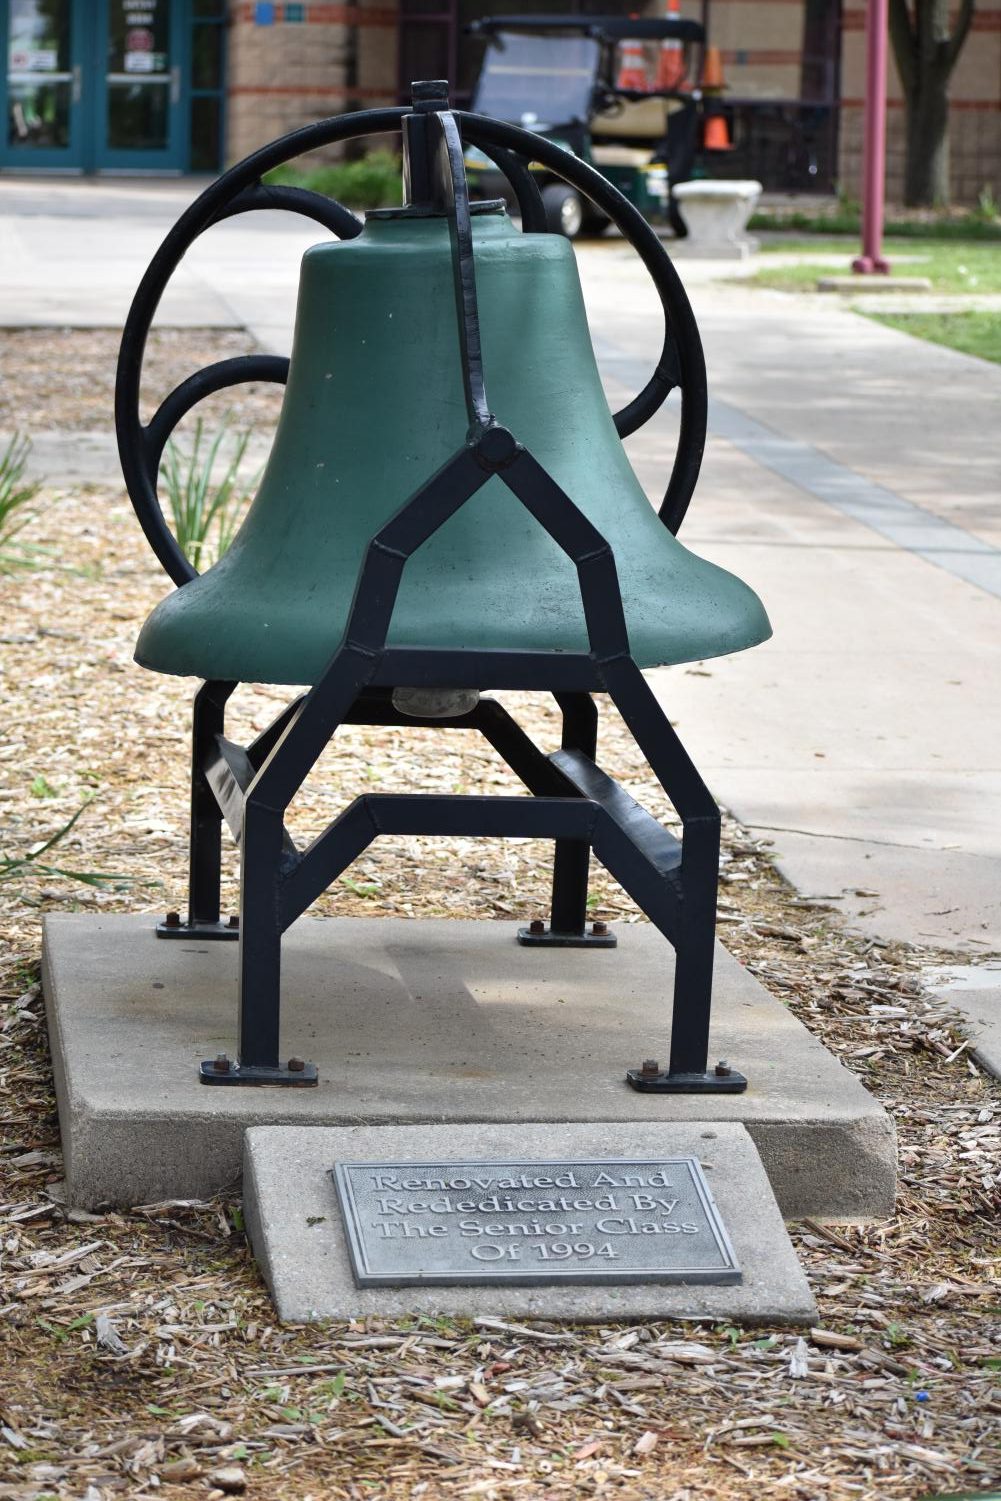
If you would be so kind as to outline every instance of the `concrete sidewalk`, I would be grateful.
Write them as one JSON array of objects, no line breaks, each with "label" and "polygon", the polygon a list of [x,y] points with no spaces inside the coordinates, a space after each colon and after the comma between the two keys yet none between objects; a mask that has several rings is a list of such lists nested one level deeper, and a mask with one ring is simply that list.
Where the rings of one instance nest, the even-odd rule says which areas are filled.
[{"label": "concrete sidewalk", "polygon": [[[869,934],[954,951],[972,965],[1001,946],[1001,368],[883,328],[828,299],[759,290],[727,277],[726,264],[680,261],[706,345],[714,410],[703,478],[682,536],[690,547],[744,576],[764,598],[775,627],[774,641],[739,657],[654,674],[657,688],[715,794],[749,826],[772,836],[781,867],[803,895],[829,900]],[[120,326],[145,263],[194,190],[191,184],[35,184],[0,179],[0,326]],[[188,254],[160,311],[164,323],[248,327],[265,349],[288,352],[300,254],[319,237],[312,225],[285,215],[252,215],[216,227]],[[582,246],[579,256],[599,357],[613,401],[618,405],[644,384],[659,352],[659,311],[644,272],[621,241]],[[651,495],[663,485],[674,423],[669,413],[629,441],[629,451]],[[88,464],[116,472],[111,433],[88,439]]]},{"label": "concrete sidewalk", "polygon": [[[700,280],[690,286],[706,346],[714,406],[704,477],[682,535],[689,546],[742,574],[759,590],[772,616],[776,637],[760,649],[698,668],[658,673],[658,688],[715,791],[747,825],[772,833],[782,866],[802,893],[829,898],[873,935],[987,954],[1001,947],[1001,541],[1001,368],[887,330],[837,305]],[[605,361],[621,398],[633,393],[650,368],[650,324],[640,279],[619,256],[584,267]],[[646,438],[634,457],[648,487],[659,480],[657,444]]]}]

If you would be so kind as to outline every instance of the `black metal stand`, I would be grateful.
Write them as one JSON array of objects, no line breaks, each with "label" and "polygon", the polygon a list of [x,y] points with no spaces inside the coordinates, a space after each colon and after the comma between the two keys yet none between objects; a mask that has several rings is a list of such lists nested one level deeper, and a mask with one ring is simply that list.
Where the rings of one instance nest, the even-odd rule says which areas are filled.
[{"label": "black metal stand", "polygon": [[[518,942],[527,947],[611,949],[617,947],[617,939],[604,923],[595,923],[587,930],[587,897],[590,854],[590,846],[581,840],[556,840],[555,850],[550,925],[538,920],[517,931]],[[596,755],[598,715],[594,701],[586,694],[557,693],[556,698],[563,711],[562,747],[566,750],[578,750],[592,758]]]},{"label": "black metal stand", "polygon": [[[315,1065],[279,1056],[282,933],[381,834],[542,837],[555,841],[551,924],[521,930],[519,941],[546,947],[614,947],[614,935],[586,926],[588,865],[591,850],[676,949],[669,1069],[650,1060],[626,1076],[638,1090],[731,1092],[747,1082],[726,1065],[707,1069],[720,820],[716,806],[631,656],[614,556],[606,540],[531,454],[489,412],[481,357],[470,213],[459,129],[493,151],[517,191],[529,229],[537,227],[542,204],[524,163],[541,159],[593,198],[628,234],[653,274],[666,314],[665,354],[647,387],[615,420],[621,434],[636,430],[680,382],[683,394],[681,439],[662,518],[676,529],[698,474],[705,428],[705,368],[690,306],[656,237],[632,207],[590,168],[539,138],[498,122],[450,113],[444,84],[415,84],[413,111],[373,111],[358,117],[368,130],[402,126],[412,210],[447,216],[452,236],[458,339],[469,424],[467,440],[373,537],[366,551],[345,633],[317,683],[246,749],[225,739],[224,710],[235,684],[209,681],[196,695],[193,743],[190,904],[187,923],[160,924],[162,936],[230,937],[219,915],[220,829],[224,818],[241,846],[238,1058],[203,1061],[199,1075],[207,1085],[315,1084]],[[493,475],[505,485],[576,566],[590,649],[587,653],[393,648],[386,644],[405,564]],[[333,734],[344,723],[475,727],[495,747],[532,794],[532,798],[367,794],[353,801],[306,850],[297,850],[284,825],[285,812]],[[256,173],[320,142],[313,127],[256,154],[215,185],[188,211],[143,280],[123,339],[117,409],[123,465],[136,508],[157,554],[179,583],[190,575],[155,504],[156,463],[168,430],[207,388],[284,373],[237,361],[243,374],[216,366],[178,387],[146,429],[138,428],[138,385],[143,342],[164,279],[195,234],[228,213],[261,205]],[[394,686],[523,689],[553,691],[564,714],[561,750],[545,756],[497,702],[485,698],[470,713],[445,722],[400,715],[389,698]],[[665,830],[596,764],[596,690],[608,693],[682,820],[682,842]],[[324,142],[364,133],[343,121],[322,123]]]},{"label": "black metal stand", "polygon": [[[508,835],[551,838],[577,855],[590,847],[676,948],[677,956],[670,1064],[667,1082],[644,1081],[643,1088],[733,1090],[736,1080],[707,1074],[719,832],[719,813],[629,653],[614,561],[609,545],[524,448],[504,428],[485,426],[378,532],[367,552],[344,640],[316,686],[264,735],[273,748],[257,771],[250,756],[216,733],[200,770],[227,820],[242,831],[239,1078],[288,1083],[278,1059],[281,934],[379,834]],[[684,842],[671,836],[574,742],[594,743],[594,723],[578,698],[563,738],[571,743],[547,758],[491,700],[452,723],[482,728],[535,795],[533,799],[369,794],[356,799],[305,852],[297,851],[284,827],[284,812],[339,724],[367,721],[367,690],[400,683],[418,662],[422,681],[467,686],[495,675],[522,688],[572,684],[586,676],[609,693],[683,820]],[[497,475],[577,565],[591,649],[589,655],[390,649],[385,640],[406,560],[493,475]],[[575,896],[574,918],[581,908],[580,866],[562,890]],[[234,1083],[234,1071],[201,1071],[205,1082]],[[376,721],[384,723],[396,712],[382,697]]]},{"label": "black metal stand", "polygon": [[157,936],[167,939],[194,938],[211,941],[236,941],[239,937],[239,919],[235,917],[223,922],[220,917],[221,835],[223,811],[209,778],[216,738],[223,734],[226,703],[237,685],[233,683],[208,681],[196,694],[193,711],[190,829],[189,842],[189,901],[187,919],[182,921],[178,913],[169,913],[165,921],[157,925]]}]

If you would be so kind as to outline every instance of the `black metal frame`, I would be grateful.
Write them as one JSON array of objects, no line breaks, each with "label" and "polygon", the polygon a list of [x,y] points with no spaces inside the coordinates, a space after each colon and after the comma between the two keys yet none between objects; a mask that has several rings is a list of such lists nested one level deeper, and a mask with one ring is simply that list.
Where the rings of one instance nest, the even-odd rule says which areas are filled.
[{"label": "black metal frame", "polygon": [[[211,366],[172,392],[146,430],[138,424],[138,385],[146,331],[167,277],[197,232],[230,213],[259,206],[259,172],[324,140],[401,126],[410,213],[446,214],[452,235],[458,337],[469,423],[466,442],[382,527],[368,544],[342,640],[315,685],[245,749],[224,737],[225,704],[237,684],[207,681],[196,696],[193,743],[190,898],[187,921],[160,925],[161,936],[239,937],[239,1059],[205,1061],[200,1072],[205,1083],[302,1085],[316,1082],[314,1065],[279,1058],[281,936],[287,927],[382,833],[541,837],[555,840],[552,930],[527,941],[593,943],[585,931],[588,851],[596,855],[677,950],[669,1069],[649,1061],[626,1076],[636,1088],[664,1091],[739,1091],[747,1082],[727,1065],[707,1068],[720,822],[717,808],[631,655],[614,557],[606,540],[524,446],[490,413],[481,355],[469,200],[462,164],[463,138],[491,150],[519,197],[529,232],[542,225],[541,202],[524,162],[547,159],[619,222],[652,272],[665,310],[665,352],[647,388],[615,418],[620,432],[631,432],[657,410],[674,384],[683,386],[682,431],[661,519],[676,529],[695,485],[704,440],[705,377],[695,320],[668,258],[641,216],[599,175],[542,139],[499,122],[452,113],[444,84],[415,84],[413,111],[371,111],[297,132],[248,159],[207,190],[172,230],[143,280],[123,336],[116,407],[123,470],[141,522],[164,567],[181,584],[191,575],[155,502],[157,462],[169,428],[206,391],[279,372],[258,356]],[[390,648],[386,642],[404,566],[417,550],[494,475],[508,488],[576,566],[590,650],[586,653]],[[347,722],[479,729],[533,794],[533,798],[369,794],[356,799],[307,849],[297,850],[284,825],[285,811],[338,727]],[[544,689],[554,693],[565,716],[562,749],[545,756],[498,703],[488,699],[451,721],[422,720],[393,708],[394,686]],[[609,693],[683,822],[683,841],[669,834],[596,764],[596,690]],[[237,929],[221,924],[219,906],[221,820],[226,820],[241,846],[241,913]],[[337,205],[323,220],[344,233],[358,233]],[[321,217],[299,194],[293,208]]]}]

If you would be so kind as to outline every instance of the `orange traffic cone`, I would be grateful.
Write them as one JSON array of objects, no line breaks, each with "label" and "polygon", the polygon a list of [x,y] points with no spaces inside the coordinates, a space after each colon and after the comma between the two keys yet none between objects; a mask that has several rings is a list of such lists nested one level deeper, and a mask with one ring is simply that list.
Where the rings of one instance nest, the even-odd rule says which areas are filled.
[{"label": "orange traffic cone", "polygon": [[624,90],[649,91],[650,83],[643,43],[635,41],[622,41],[620,48],[620,64],[616,87]]},{"label": "orange traffic cone", "polygon": [[[664,90],[678,90],[684,87],[686,71],[683,44],[679,38],[667,38],[661,42],[656,79],[656,88]],[[667,19],[680,19],[680,0],[666,0],[666,9],[665,14]]]},{"label": "orange traffic cone", "polygon": [[703,148],[707,151],[728,151],[733,149],[726,120],[723,115],[714,114],[707,117],[704,122],[703,139]]},{"label": "orange traffic cone", "polygon": [[716,46],[707,46],[705,53],[702,74],[702,90],[722,90],[726,88],[722,67],[720,48]]}]

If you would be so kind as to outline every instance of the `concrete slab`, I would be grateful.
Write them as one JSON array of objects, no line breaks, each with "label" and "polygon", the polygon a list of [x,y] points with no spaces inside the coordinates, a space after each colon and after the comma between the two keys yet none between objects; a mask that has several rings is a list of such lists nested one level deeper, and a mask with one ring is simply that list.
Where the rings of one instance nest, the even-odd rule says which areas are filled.
[{"label": "concrete slab", "polygon": [[239,1175],[243,1133],[250,1124],[617,1121],[638,1124],[714,1120],[746,1123],[786,1217],[874,1218],[893,1211],[896,1142],[891,1121],[860,1083],[723,949],[718,950],[711,1057],[725,1056],[751,1080],[746,1094],[726,1097],[638,1094],[624,1083],[625,1068],[666,1053],[674,952],[646,924],[623,927],[615,952],[520,949],[509,923],[386,919],[300,920],[285,937],[284,1047],[319,1063],[320,1085],[306,1090],[209,1088],[197,1082],[197,1062],[235,1046],[237,949],[231,944],[157,941],[149,916],[65,914],[46,918],[43,954],[44,984],[70,1194],[76,1204],[131,1203],[209,1194]]},{"label": "concrete slab", "polygon": [[747,238],[737,243],[729,244],[709,245],[703,242],[690,245],[688,240],[671,241],[669,251],[672,261],[733,262],[740,263],[750,260],[759,249],[759,240],[752,238]]},{"label": "concrete slab", "polygon": [[[993,689],[1001,664],[1001,601],[905,552],[866,545],[865,527],[853,519],[831,517],[816,541],[792,520],[805,546],[781,538],[784,488],[755,512],[760,539],[704,544],[710,523],[693,519],[693,546],[744,576],[767,602],[776,632],[772,642],[736,657],[652,674],[654,688],[709,785],[742,822],[773,837],[784,873],[803,894],[845,894],[843,909],[875,936],[953,948],[1001,947],[1001,706]],[[743,473],[747,490],[756,482],[731,454],[726,467]],[[850,607],[860,588],[866,590],[864,609]],[[876,894],[853,902],[856,889]]]},{"label": "concrete slab", "polygon": [[852,928],[869,936],[904,943],[931,944],[945,950],[971,955],[1001,950],[1001,859],[958,851],[882,843],[820,833],[814,834],[777,829],[769,824],[778,868],[804,897],[823,898],[843,914]]},{"label": "concrete slab", "polygon": [[825,276],[817,279],[818,292],[834,292],[852,295],[859,294],[869,296],[906,292],[918,293],[931,291],[931,281],[926,277],[895,276],[883,274],[875,276]]},{"label": "concrete slab", "polygon": [[[143,272],[165,236],[196,191],[187,185],[176,194],[52,193],[4,182],[0,187],[0,266],[0,327],[107,327],[120,329]],[[260,213],[219,224],[195,243],[173,276],[156,315],[158,327],[253,327],[258,320],[286,326],[285,353],[290,342],[300,259],[306,247],[326,237],[323,230],[300,217],[285,213]]]},{"label": "concrete slab", "polygon": [[[77,485],[88,484],[124,488],[116,438],[112,429],[97,431],[39,431],[34,433],[25,471],[27,477],[48,485]],[[270,450],[270,433],[261,434],[255,430],[250,438],[239,473],[249,481],[262,469]],[[183,433],[177,440],[181,453],[190,452],[192,439]],[[12,434],[0,429],[0,452],[4,449]],[[225,458],[216,466],[215,473],[220,474],[225,464]]]},{"label": "concrete slab", "polygon": [[[1001,536],[997,504],[1001,458],[994,411],[1001,397],[1001,368],[908,336],[851,313],[838,298],[788,294],[696,279],[680,264],[703,335],[713,397],[704,475],[681,536],[689,547],[745,578],[766,602],[775,639],[749,653],[653,675],[658,693],[710,787],[743,823],[774,837],[783,871],[803,894],[844,893],[839,905],[864,932],[974,952],[1001,948],[1001,847],[998,672],[1001,667]],[[581,259],[588,305],[599,334],[599,356],[620,405],[639,389],[652,366],[657,312],[625,250],[606,247]],[[652,494],[670,454],[670,422],[659,417],[626,445]]]},{"label": "concrete slab", "polygon": [[[297,1322],[334,1318],[392,1317],[415,1313],[560,1318],[582,1321],[634,1318],[711,1318],[743,1323],[813,1324],[817,1308],[788,1237],[757,1150],[743,1126],[703,1120],[670,1125],[576,1122],[571,1125],[465,1125],[306,1127],[254,1127],[246,1132],[244,1167],[245,1220],[253,1249],[282,1320]],[[649,1284],[645,1285],[357,1288],[352,1276],[339,1207],[329,1171],[336,1161],[421,1161],[533,1159],[656,1158],[684,1155],[699,1157],[743,1274],[741,1283],[727,1286]]]},{"label": "concrete slab", "polygon": [[939,997],[964,1016],[968,1034],[976,1042],[970,1053],[994,1077],[1001,1078],[1001,959],[995,958],[968,965],[959,964],[926,970],[923,977]]}]

